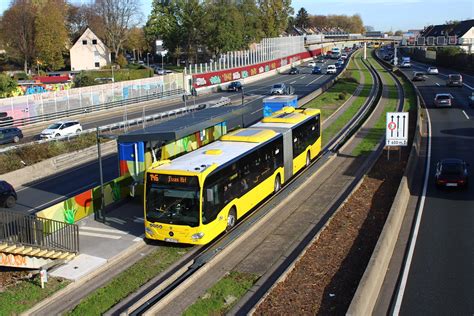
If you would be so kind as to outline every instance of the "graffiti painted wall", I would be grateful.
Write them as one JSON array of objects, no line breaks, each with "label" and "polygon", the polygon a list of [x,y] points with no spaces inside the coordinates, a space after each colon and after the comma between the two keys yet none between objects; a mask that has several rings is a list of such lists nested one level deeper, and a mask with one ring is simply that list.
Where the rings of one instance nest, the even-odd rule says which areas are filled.
[{"label": "graffiti painted wall", "polygon": [[[68,223],[73,224],[97,211],[101,207],[100,192],[100,186],[98,186],[61,202],[36,213],[37,217],[45,218]],[[132,177],[120,177],[104,184],[104,193],[105,207],[123,199],[129,195],[129,186],[132,181]]]},{"label": "graffiti painted wall", "polygon": [[194,88],[199,88],[233,81],[268,72],[304,59],[319,55],[321,53],[321,49],[316,49],[314,50],[308,51],[283,58],[262,63],[238,68],[228,69],[225,70],[193,75],[193,84]]}]

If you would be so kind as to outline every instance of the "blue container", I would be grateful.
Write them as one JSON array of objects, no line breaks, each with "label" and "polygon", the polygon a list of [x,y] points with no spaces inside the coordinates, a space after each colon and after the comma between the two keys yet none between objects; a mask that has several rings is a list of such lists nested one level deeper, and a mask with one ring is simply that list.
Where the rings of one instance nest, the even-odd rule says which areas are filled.
[{"label": "blue container", "polygon": [[290,106],[295,108],[298,106],[297,103],[297,96],[295,95],[286,95],[284,96],[274,96],[268,97],[263,99],[263,116],[265,117],[270,116],[275,112],[282,109],[283,107],[287,107]]}]

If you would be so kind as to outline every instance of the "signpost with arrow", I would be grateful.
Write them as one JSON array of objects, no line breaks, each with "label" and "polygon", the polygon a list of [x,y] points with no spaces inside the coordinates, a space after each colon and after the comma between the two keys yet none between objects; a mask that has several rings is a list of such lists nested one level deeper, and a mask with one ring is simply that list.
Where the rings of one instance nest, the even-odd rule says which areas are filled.
[{"label": "signpost with arrow", "polygon": [[399,152],[399,161],[401,158],[401,146],[408,146],[408,112],[387,112],[386,117],[386,145],[388,148],[387,155],[387,159],[390,160],[390,147],[398,146]]},{"label": "signpost with arrow", "polygon": [[386,146],[408,146],[408,112],[387,112],[386,117]]}]

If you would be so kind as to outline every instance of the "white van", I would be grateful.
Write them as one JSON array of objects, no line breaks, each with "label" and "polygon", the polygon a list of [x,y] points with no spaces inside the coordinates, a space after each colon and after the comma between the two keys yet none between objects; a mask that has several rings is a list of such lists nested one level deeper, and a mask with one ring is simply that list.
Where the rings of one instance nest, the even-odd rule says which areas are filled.
[{"label": "white van", "polygon": [[328,65],[327,67],[326,74],[335,74],[337,71],[336,66],[334,65]]}]

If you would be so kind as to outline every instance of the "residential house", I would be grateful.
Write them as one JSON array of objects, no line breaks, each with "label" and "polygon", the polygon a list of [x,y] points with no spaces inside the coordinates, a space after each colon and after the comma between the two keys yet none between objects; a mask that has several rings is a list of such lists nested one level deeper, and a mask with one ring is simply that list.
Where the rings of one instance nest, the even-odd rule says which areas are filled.
[{"label": "residential house", "polygon": [[98,69],[111,64],[111,56],[109,48],[99,39],[88,26],[85,30],[74,43],[70,50],[71,71],[92,70]]},{"label": "residential house", "polygon": [[469,20],[461,21],[459,23],[451,24],[429,26],[422,31],[421,36],[427,38],[435,38],[442,37],[440,38],[456,37],[459,44],[467,44],[460,47],[468,53],[472,53],[474,49],[474,19]]}]

